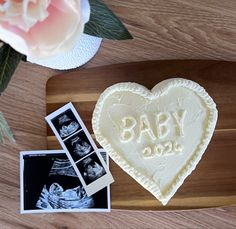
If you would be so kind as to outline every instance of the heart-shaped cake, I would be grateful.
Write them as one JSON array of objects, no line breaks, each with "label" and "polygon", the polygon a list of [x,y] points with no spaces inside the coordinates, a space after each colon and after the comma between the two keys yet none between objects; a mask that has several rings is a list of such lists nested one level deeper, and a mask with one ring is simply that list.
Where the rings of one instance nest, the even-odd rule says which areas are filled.
[{"label": "heart-shaped cake", "polygon": [[174,78],[160,82],[150,91],[143,86],[135,83],[118,83],[106,89],[101,95],[96,105],[93,115],[92,123],[96,139],[118,165],[165,205],[175,193],[184,181],[187,176],[193,171],[200,160],[209,143],[214,131],[217,119],[217,111],[216,106],[213,100],[208,94],[203,87],[192,81],[180,78]]}]

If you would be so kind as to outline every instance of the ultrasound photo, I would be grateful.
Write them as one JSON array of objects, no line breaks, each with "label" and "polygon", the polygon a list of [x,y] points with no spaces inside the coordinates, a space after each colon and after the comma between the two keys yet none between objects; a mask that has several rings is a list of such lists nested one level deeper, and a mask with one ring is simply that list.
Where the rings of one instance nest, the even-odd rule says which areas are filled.
[{"label": "ultrasound photo", "polygon": [[88,139],[83,130],[81,130],[81,131],[71,137],[64,142],[68,151],[75,162],[79,160],[89,154],[94,151],[94,150]]},{"label": "ultrasound photo", "polygon": [[[95,143],[92,137],[88,131],[81,118],[72,103],[68,103],[53,112],[47,116],[45,118],[65,152],[81,182],[85,191],[88,196],[90,196],[112,183],[114,180],[103,159],[99,153]],[[97,154],[97,161],[93,166],[93,164],[86,167],[85,162],[81,170],[84,170],[82,175],[77,166],[78,163],[88,157],[93,153]],[[91,175],[93,171],[95,171],[95,175]],[[77,123],[79,126],[78,128]]]},{"label": "ultrasound photo", "polygon": [[106,174],[106,172],[101,163],[96,153],[92,153],[92,154],[80,161],[76,164],[86,184],[87,185],[91,183],[101,177]]},{"label": "ultrasound photo", "polygon": [[[21,213],[52,212],[81,211],[110,211],[110,190],[108,186],[93,195],[88,197],[81,183],[64,151],[50,151],[45,154],[45,151],[36,152],[21,152]],[[106,154],[103,150],[102,154]]]},{"label": "ultrasound photo", "polygon": [[73,113],[70,109],[69,109],[65,111],[58,116],[52,119],[52,122],[58,133],[61,138],[63,139],[67,138],[74,133],[80,129],[81,129],[81,127]]}]

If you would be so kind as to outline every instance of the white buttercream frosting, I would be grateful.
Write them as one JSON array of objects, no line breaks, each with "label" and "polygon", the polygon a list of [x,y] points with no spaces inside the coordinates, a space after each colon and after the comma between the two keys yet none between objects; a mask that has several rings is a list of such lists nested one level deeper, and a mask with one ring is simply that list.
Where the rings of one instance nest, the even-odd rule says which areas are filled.
[{"label": "white buttercream frosting", "polygon": [[165,205],[174,194],[183,182],[186,177],[193,171],[201,158],[213,134],[217,119],[217,111],[216,106],[213,100],[201,86],[194,82],[189,80],[178,78],[174,78],[160,82],[150,92],[147,88],[135,83],[122,83],[116,84],[108,88],[103,92],[98,101],[94,110],[92,123],[94,132],[97,140],[119,166],[148,190]]}]

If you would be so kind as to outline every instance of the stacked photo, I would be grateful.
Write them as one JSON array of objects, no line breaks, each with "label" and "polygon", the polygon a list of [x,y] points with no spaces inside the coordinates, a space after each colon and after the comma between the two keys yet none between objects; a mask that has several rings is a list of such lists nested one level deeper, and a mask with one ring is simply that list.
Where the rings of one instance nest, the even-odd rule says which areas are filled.
[{"label": "stacked photo", "polygon": [[20,156],[21,168],[21,213],[58,212],[110,211],[110,184],[114,181],[109,169],[109,161],[108,156],[103,149],[98,149],[82,120],[72,104],[70,102],[46,117],[46,120],[56,136],[61,145],[63,150],[26,151],[21,152]]}]

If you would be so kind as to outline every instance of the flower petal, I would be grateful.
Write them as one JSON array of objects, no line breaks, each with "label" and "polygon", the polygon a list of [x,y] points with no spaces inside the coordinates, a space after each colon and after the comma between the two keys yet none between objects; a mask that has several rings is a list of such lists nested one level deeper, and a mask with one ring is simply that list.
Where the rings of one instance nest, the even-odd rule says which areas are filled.
[{"label": "flower petal", "polygon": [[28,45],[27,44],[24,38],[16,33],[10,29],[9,29],[7,25],[4,28],[0,23],[0,39],[11,46],[13,48],[19,52],[25,55],[28,55],[29,53]]}]

